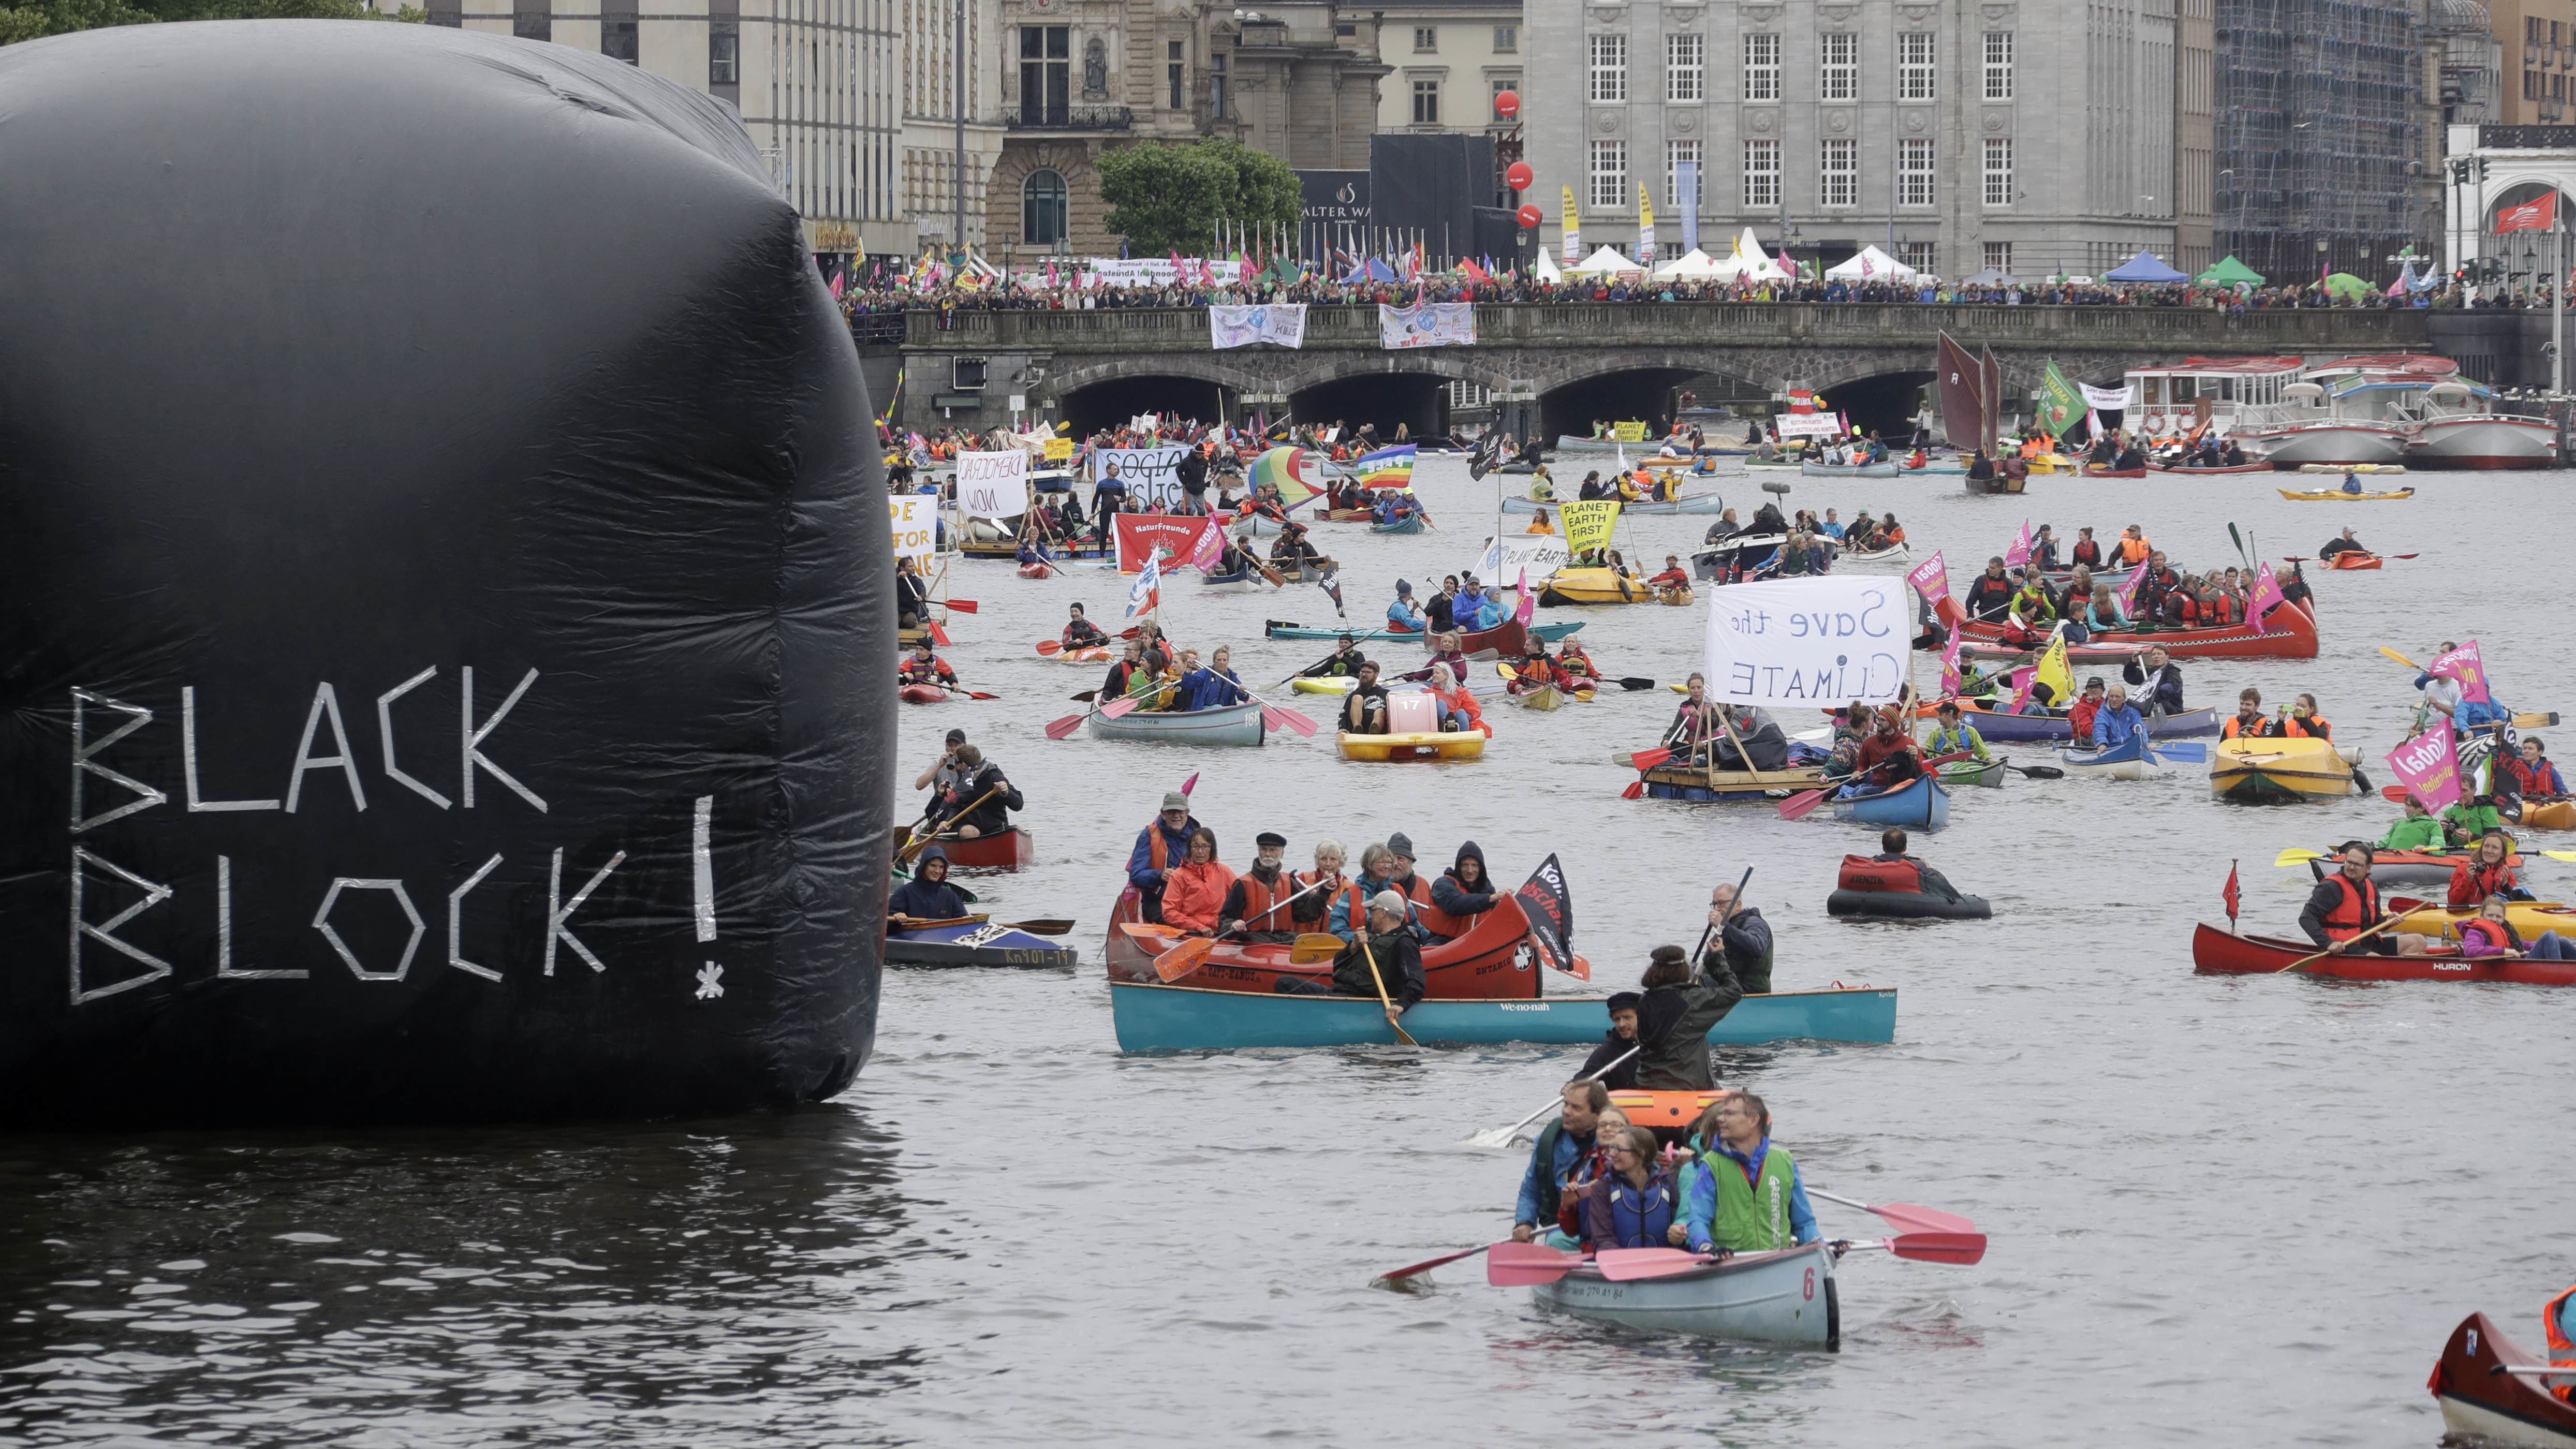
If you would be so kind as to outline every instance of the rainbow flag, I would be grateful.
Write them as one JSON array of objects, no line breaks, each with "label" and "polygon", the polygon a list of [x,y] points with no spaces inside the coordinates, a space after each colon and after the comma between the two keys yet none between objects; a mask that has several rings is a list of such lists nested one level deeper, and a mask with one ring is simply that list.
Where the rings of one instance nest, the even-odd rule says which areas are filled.
[{"label": "rainbow flag", "polygon": [[1363,487],[1373,489],[1408,490],[1417,454],[1416,445],[1405,444],[1371,451],[1358,459],[1350,466]]}]

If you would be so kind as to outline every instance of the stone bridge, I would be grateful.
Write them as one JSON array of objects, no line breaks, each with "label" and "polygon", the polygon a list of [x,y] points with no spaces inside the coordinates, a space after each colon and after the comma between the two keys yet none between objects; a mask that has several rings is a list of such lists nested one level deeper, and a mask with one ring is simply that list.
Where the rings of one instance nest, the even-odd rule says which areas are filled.
[{"label": "stone bridge", "polygon": [[1302,421],[1408,422],[1417,432],[1446,425],[1451,382],[1488,390],[1511,430],[1584,431],[1592,419],[1670,415],[1676,391],[1689,386],[1706,402],[1764,403],[1788,387],[1812,387],[1872,425],[1888,426],[1912,411],[1932,376],[1935,333],[1995,350],[2013,394],[2026,397],[2052,358],[2073,378],[2108,386],[2126,369],[2198,356],[2336,355],[2428,350],[2427,312],[2402,310],[2266,310],[2232,316],[2215,310],[2113,307],[1658,302],[1478,305],[1476,346],[1384,351],[1374,306],[1311,306],[1303,348],[1212,349],[1203,308],[961,312],[904,314],[899,348],[888,335],[873,349],[872,385],[885,386],[897,355],[906,379],[898,415],[912,427],[993,426],[1010,420],[1010,402],[1084,430],[1143,411],[1169,409],[1201,417],[1291,413]]}]

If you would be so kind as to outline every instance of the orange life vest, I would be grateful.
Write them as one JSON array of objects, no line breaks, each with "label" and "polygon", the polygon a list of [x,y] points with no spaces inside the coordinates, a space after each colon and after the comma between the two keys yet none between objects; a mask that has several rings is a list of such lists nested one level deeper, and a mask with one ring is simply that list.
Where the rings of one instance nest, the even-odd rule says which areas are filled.
[{"label": "orange life vest", "polygon": [[1243,912],[1241,918],[1251,930],[1283,930],[1288,928],[1280,918],[1283,913],[1271,909],[1296,892],[1289,873],[1282,872],[1276,885],[1266,884],[1248,869],[1235,878],[1243,893]]},{"label": "orange life vest", "polygon": [[[2571,1297],[2576,1297],[2576,1285],[2553,1297],[2544,1307],[2543,1319],[2546,1344],[2553,1364],[2576,1364],[2576,1341],[2572,1341],[2562,1325],[2561,1314],[2568,1309]],[[2564,1402],[2576,1403],[2576,1380],[2543,1380],[2549,1387],[2549,1391]]]},{"label": "orange life vest", "polygon": [[2304,720],[2294,715],[2283,718],[2281,732],[2284,737],[2327,739],[2330,734],[2330,723],[2317,716],[2311,716]]},{"label": "orange life vest", "polygon": [[2252,727],[2246,728],[2240,715],[2229,717],[2222,726],[2222,740],[2271,737],[2270,721],[2258,719]]},{"label": "orange life vest", "polygon": [[2151,545],[2143,539],[2124,538],[2119,543],[2119,551],[2121,562],[2125,565],[2133,566],[2146,560],[2152,552]]},{"label": "orange life vest", "polygon": [[2375,884],[2367,881],[2357,886],[2349,877],[2339,871],[2328,878],[2340,887],[2342,897],[2336,907],[2324,917],[2321,923],[2328,938],[2335,941],[2350,939],[2379,922],[2381,916]]},{"label": "orange life vest", "polygon": [[1838,876],[1837,888],[1851,891],[1921,893],[1921,883],[1917,864],[1910,860],[1884,861],[1848,854],[1843,859]]},{"label": "orange life vest", "polygon": [[[1421,924],[1433,933],[1454,940],[1473,930],[1482,913],[1461,916],[1453,915],[1431,903],[1429,891],[1418,874],[1413,883],[1416,912]],[[1481,893],[1498,894],[1488,879]]]},{"label": "orange life vest", "polygon": [[[1319,923],[1326,919],[1333,897],[1339,893],[1340,886],[1335,886],[1318,894],[1311,894],[1295,901],[1289,908],[1290,919],[1303,923]],[[1300,891],[1325,879],[1320,871],[1292,873],[1292,884]]]}]

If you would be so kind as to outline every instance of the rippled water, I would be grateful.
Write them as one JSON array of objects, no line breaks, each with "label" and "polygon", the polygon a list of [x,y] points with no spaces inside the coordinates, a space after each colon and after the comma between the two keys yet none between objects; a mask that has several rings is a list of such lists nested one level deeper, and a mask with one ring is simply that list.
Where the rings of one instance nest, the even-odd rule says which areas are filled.
[{"label": "rippled water", "polygon": [[[1696,938],[1706,887],[1752,863],[1786,987],[1865,981],[1903,989],[1895,1045],[1730,1051],[1726,1076],[1760,1090],[1817,1185],[1968,1213],[1994,1240],[1974,1269],[1855,1257],[1842,1273],[1843,1351],[1798,1354],[1634,1336],[1544,1315],[1462,1263],[1412,1294],[1371,1287],[1373,1274],[1499,1234],[1525,1158],[1454,1145],[1543,1102],[1581,1053],[1537,1048],[1122,1057],[1098,972],[891,972],[876,1060],[839,1101],[781,1118],[486,1131],[0,1139],[0,1444],[605,1445],[1359,1442],[1687,1436],[1742,1444],[2431,1444],[2441,1427],[2422,1382],[2448,1328],[2481,1308],[2536,1345],[2536,1308],[2576,1270],[2566,1205],[2576,991],[2195,977],[2187,939],[2240,859],[2249,929],[2288,930],[2307,879],[2272,856],[2383,827],[2378,799],[2270,810],[2216,806],[2200,781],[2014,783],[1958,795],[1953,826],[1919,851],[1997,906],[1993,923],[1916,926],[1830,922],[1821,899],[1862,829],[1754,810],[1623,801],[1610,750],[1651,744],[1672,699],[1660,690],[1536,716],[1498,707],[1487,759],[1449,767],[1349,765],[1319,741],[1200,753],[1039,735],[1101,671],[1041,662],[1031,650],[1077,598],[1113,617],[1122,588],[1092,569],[1042,584],[966,564],[951,662],[1003,701],[903,711],[905,779],[963,724],[1029,792],[1039,867],[974,883],[1003,915],[1074,914],[1093,953],[1126,846],[1165,791],[1196,770],[1198,810],[1240,865],[1257,830],[1357,844],[1405,830],[1430,861],[1472,837],[1513,880],[1554,850],[1573,879],[1578,941],[1607,987],[1631,981],[1652,944]],[[2274,556],[2313,549],[2347,521],[2373,546],[2423,558],[2317,581],[2325,652],[2317,662],[2186,663],[2191,702],[2315,691],[2343,737],[2387,749],[2412,701],[2406,674],[2375,651],[2481,637],[2502,697],[2522,708],[2574,707],[2564,567],[2547,547],[2561,475],[2422,476],[2412,503],[2290,504],[2267,478],[2034,483],[2028,499],[1969,499],[1949,483],[1794,480],[1796,505],[1896,508],[1916,540],[1966,565],[2000,549],[2023,518],[2110,535],[2135,520],[2187,565],[2235,562],[2230,518]],[[1471,564],[1493,497],[1444,459],[1421,474],[1441,533],[1393,540],[1326,525],[1357,618],[1375,616],[1391,586]],[[1202,599],[1192,578],[1169,585],[1167,618],[1184,643],[1234,642],[1247,679],[1273,680],[1326,648],[1263,642],[1262,619],[1328,620],[1320,590]],[[1703,609],[1595,609],[1584,637],[1609,673],[1678,678],[1694,665]],[[1636,520],[1630,556],[1686,551],[1704,520]],[[1819,1203],[1829,1233],[1863,1235],[1875,1220]],[[2569,868],[2539,862],[2543,893],[2563,894]]]}]

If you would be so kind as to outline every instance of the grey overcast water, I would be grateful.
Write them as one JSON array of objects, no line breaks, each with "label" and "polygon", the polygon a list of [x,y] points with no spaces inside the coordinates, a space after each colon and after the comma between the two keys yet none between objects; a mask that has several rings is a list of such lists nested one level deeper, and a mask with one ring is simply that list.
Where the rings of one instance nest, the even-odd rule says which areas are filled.
[{"label": "grey overcast water", "polygon": [[[2274,855],[2381,830],[2395,811],[2375,796],[2278,810],[2216,805],[2194,770],[2147,782],[2028,782],[1958,793],[1953,825],[1918,851],[1997,908],[1990,924],[1846,924],[1822,913],[1840,854],[1870,848],[1862,827],[1622,798],[1611,750],[1652,744],[1673,703],[1660,689],[1538,715],[1500,707],[1481,763],[1371,767],[1285,734],[1256,752],[1042,738],[1103,671],[1040,660],[1073,600],[1114,622],[1124,588],[1097,568],[1036,584],[983,561],[960,565],[950,662],[1001,701],[902,709],[896,748],[906,785],[960,725],[1027,791],[1038,866],[972,882],[996,912],[1078,916],[1079,971],[888,971],[875,1058],[839,1100],[786,1115],[639,1125],[0,1138],[0,1445],[609,1446],[1701,1441],[1743,1445],[2432,1445],[2442,1426],[2423,1383],[2450,1327],[2479,1308],[2537,1347],[2539,1304],[2576,1276],[2568,1145],[2576,1139],[2576,991],[2195,976],[2188,941],[2239,860],[2247,929],[2288,932],[2309,878]],[[1924,1203],[1973,1216],[1993,1246],[1973,1269],[1855,1256],[1842,1270],[1843,1349],[1807,1354],[1628,1334],[1544,1315],[1464,1262],[1414,1293],[1371,1286],[1377,1272],[1501,1235],[1526,1155],[1457,1145],[1544,1102],[1583,1052],[1535,1047],[1122,1056],[1097,955],[1126,850],[1164,792],[1198,771],[1197,810],[1239,868],[1258,830],[1358,844],[1406,831],[1433,870],[1472,838],[1510,881],[1559,853],[1597,989],[1630,984],[1652,945],[1696,939],[1709,885],[1755,866],[1750,894],[1779,931],[1778,984],[1901,987],[1896,1043],[1727,1050],[1726,1079],[1763,1092],[1811,1182],[1857,1198]],[[1962,579],[2028,520],[2111,535],[2137,521],[2185,567],[2235,563],[2231,519],[2273,556],[2308,554],[2347,523],[2378,550],[2423,554],[2374,573],[2318,573],[2320,659],[2184,664],[2192,704],[2311,691],[2378,778],[2413,700],[2409,674],[2377,654],[2476,636],[2507,703],[2575,713],[2576,617],[2555,546],[2564,475],[2423,475],[2411,502],[2289,503],[2269,476],[2034,481],[2026,499],[1968,498],[1956,481],[1792,481],[1794,506],[1890,509]],[[1355,621],[1376,618],[1393,586],[1473,565],[1496,495],[1446,457],[1417,474],[1439,532],[1394,539],[1324,524]],[[1188,575],[1165,586],[1167,625],[1184,644],[1231,642],[1246,680],[1273,681],[1328,647],[1262,640],[1264,618],[1330,622],[1320,590],[1205,598]],[[1586,610],[1585,642],[1608,672],[1679,680],[1700,656],[1702,606]],[[1631,559],[1689,552],[1706,519],[1626,524]],[[1876,1220],[1819,1202],[1829,1235],[1871,1235]],[[2527,877],[2558,899],[2576,869],[2535,859]],[[1731,470],[1715,484],[1750,516],[1758,483]]]}]

